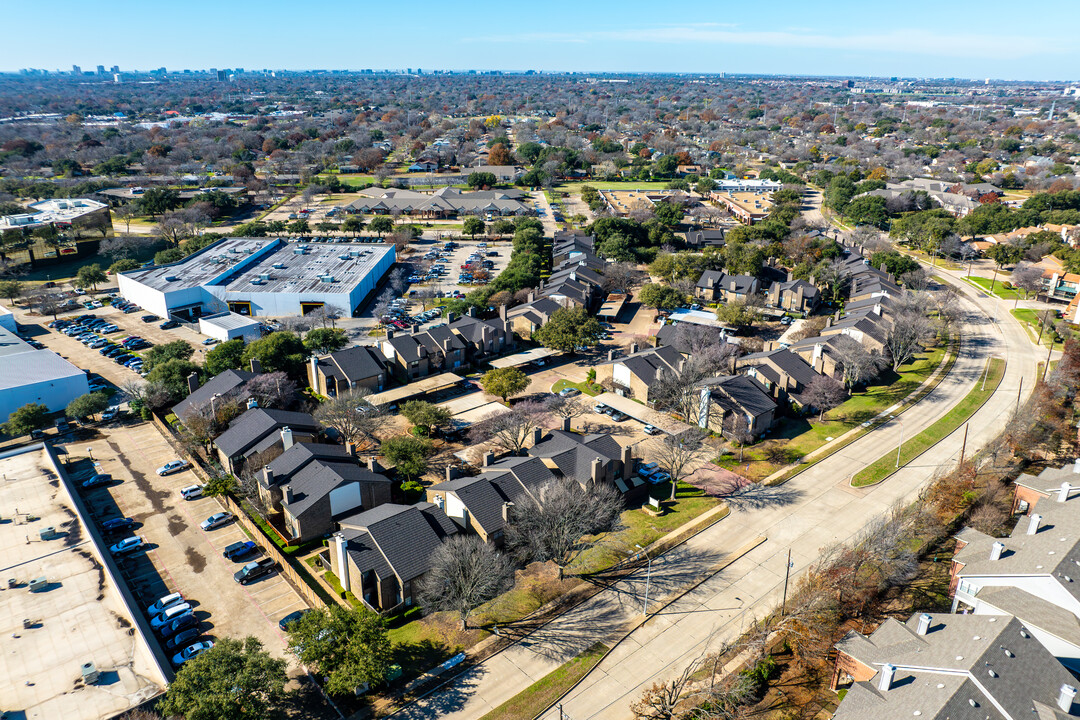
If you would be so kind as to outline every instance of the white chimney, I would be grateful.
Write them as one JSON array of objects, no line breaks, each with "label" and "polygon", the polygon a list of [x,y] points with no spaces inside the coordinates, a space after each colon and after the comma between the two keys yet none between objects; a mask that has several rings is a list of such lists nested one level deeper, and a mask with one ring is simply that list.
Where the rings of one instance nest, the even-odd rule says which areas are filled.
[{"label": "white chimney", "polygon": [[1032,514],[1029,520],[1029,524],[1026,533],[1028,535],[1035,535],[1039,530],[1040,523],[1042,518],[1040,514]]},{"label": "white chimney", "polygon": [[928,632],[932,619],[932,615],[924,613],[919,616],[919,621],[917,629],[917,634],[924,637]]},{"label": "white chimney", "polygon": [[1058,493],[1057,502],[1062,503],[1066,502],[1068,498],[1069,493],[1071,489],[1071,483],[1067,482],[1063,482]]},{"label": "white chimney", "polygon": [[311,385],[318,393],[318,370],[319,360],[317,356],[313,355],[310,359]]},{"label": "white chimney", "polygon": [[280,432],[284,451],[289,449],[294,445],[293,437],[293,433],[288,426],[281,428]]},{"label": "white chimney", "polygon": [[1074,461],[1073,473],[1076,474],[1080,474],[1080,458],[1076,458]]},{"label": "white chimney", "polygon": [[896,669],[894,665],[890,664],[886,664],[881,668],[878,684],[878,690],[882,692],[886,692],[890,690],[894,677]]},{"label": "white chimney", "polygon": [[991,550],[990,557],[990,561],[996,561],[1000,559],[1003,552],[1005,548],[1004,544],[999,541],[993,543]]},{"label": "white chimney", "polygon": [[341,532],[334,533],[333,541],[335,557],[334,558],[336,562],[332,563],[333,569],[338,578],[343,590],[347,591],[351,591],[350,575],[349,574],[347,548],[347,540]]},{"label": "white chimney", "polygon": [[1063,684],[1060,689],[1057,705],[1063,712],[1070,713],[1074,699],[1077,694],[1077,688],[1067,684]]}]

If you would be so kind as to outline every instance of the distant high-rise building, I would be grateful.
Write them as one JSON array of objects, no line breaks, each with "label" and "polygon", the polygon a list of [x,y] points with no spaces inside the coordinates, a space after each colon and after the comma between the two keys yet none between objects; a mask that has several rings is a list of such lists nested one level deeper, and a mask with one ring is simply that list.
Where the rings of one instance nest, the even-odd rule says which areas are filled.
[{"label": "distant high-rise building", "polygon": [[115,74],[120,72],[119,65],[115,65],[110,68],[110,72]]},{"label": "distant high-rise building", "polygon": [[227,79],[227,70],[216,70],[216,76],[219,81],[223,81]]},{"label": "distant high-rise building", "polygon": [[244,69],[242,68],[235,68],[234,70],[234,74],[236,75],[240,75],[244,73]]},{"label": "distant high-rise building", "polygon": [[72,74],[75,75],[81,75],[82,71],[80,66],[72,64]]},{"label": "distant high-rise building", "polygon": [[105,74],[105,67],[102,65],[97,65],[96,70],[97,75],[100,76],[104,76]]},{"label": "distant high-rise building", "polygon": [[121,74],[119,73],[114,73],[113,76],[113,81],[116,85],[121,83]]}]

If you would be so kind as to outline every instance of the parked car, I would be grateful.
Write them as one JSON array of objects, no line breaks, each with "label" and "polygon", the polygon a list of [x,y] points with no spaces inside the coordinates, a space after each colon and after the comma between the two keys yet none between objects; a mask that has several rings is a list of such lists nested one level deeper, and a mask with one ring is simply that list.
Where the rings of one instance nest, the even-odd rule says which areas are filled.
[{"label": "parked car", "polygon": [[629,417],[628,415],[616,410],[609,415],[616,422],[622,422],[628,419]]},{"label": "parked car", "polygon": [[203,487],[199,485],[192,485],[183,488],[179,491],[182,497],[186,500],[192,500],[197,499],[203,496]]},{"label": "parked car", "polygon": [[132,528],[136,522],[131,518],[122,517],[120,518],[113,518],[102,522],[102,530],[107,533],[115,532]]},{"label": "parked car", "polygon": [[195,627],[191,627],[183,630],[167,640],[164,644],[165,649],[170,651],[186,647],[201,636],[202,632],[201,628]]},{"label": "parked car", "polygon": [[147,614],[151,617],[157,616],[169,608],[185,601],[181,592],[176,592],[171,594],[164,596],[158,600],[152,605],[147,608]]},{"label": "parked car", "polygon": [[280,619],[278,624],[281,631],[287,631],[290,624],[297,622],[303,618],[304,616],[313,611],[310,609],[301,609],[293,612]]},{"label": "parked car", "polygon": [[200,527],[206,531],[220,527],[229,523],[234,517],[232,513],[228,512],[220,512],[212,515],[200,523]]},{"label": "parked car", "polygon": [[276,564],[272,558],[263,558],[263,559],[251,562],[246,565],[234,574],[234,581],[242,585],[245,585],[269,574],[276,569]]},{"label": "parked car", "polygon": [[606,414],[607,406],[602,403],[598,403],[593,406],[593,412],[600,414]]},{"label": "parked car", "polygon": [[111,554],[115,556],[123,556],[134,552],[142,548],[146,544],[144,538],[140,536],[132,536],[120,541],[109,548]]},{"label": "parked car", "polygon": [[192,612],[192,606],[187,601],[170,606],[153,617],[150,622],[152,628],[157,628],[174,620],[184,613]]},{"label": "parked car", "polygon": [[159,316],[151,314],[147,314],[140,318],[143,323],[148,323],[160,320]]},{"label": "parked car", "polygon": [[158,633],[163,639],[168,638],[185,629],[196,626],[200,623],[193,613],[189,612],[175,619],[171,622],[156,629]]},{"label": "parked car", "polygon": [[237,541],[227,546],[223,552],[223,557],[235,561],[245,557],[257,551],[258,547],[254,541]]},{"label": "parked car", "polygon": [[111,474],[97,473],[82,483],[83,488],[91,488],[108,484],[112,482],[112,478]]},{"label": "parked car", "polygon": [[179,459],[167,462],[164,466],[158,467],[156,471],[159,476],[164,476],[186,469],[190,464],[189,462]]},{"label": "parked car", "polygon": [[562,397],[574,397],[580,395],[581,391],[575,388],[569,387],[561,390],[558,394]]},{"label": "parked car", "polygon": [[648,435],[658,435],[662,433],[662,430],[650,424],[646,424],[644,427],[644,432]]},{"label": "parked car", "polygon": [[103,411],[101,415],[102,420],[106,421],[110,421],[116,419],[119,413],[119,408],[115,407],[110,407]]},{"label": "parked car", "polygon": [[208,346],[214,345],[220,342],[219,339],[210,337],[212,338],[206,338],[202,343],[203,345]]},{"label": "parked car", "polygon": [[182,665],[189,660],[212,648],[215,644],[211,641],[207,640],[196,643],[189,646],[179,653],[173,656],[172,663],[178,667]]},{"label": "parked car", "polygon": [[170,329],[176,328],[180,326],[180,322],[173,320],[167,320],[159,325],[159,329],[165,330]]}]

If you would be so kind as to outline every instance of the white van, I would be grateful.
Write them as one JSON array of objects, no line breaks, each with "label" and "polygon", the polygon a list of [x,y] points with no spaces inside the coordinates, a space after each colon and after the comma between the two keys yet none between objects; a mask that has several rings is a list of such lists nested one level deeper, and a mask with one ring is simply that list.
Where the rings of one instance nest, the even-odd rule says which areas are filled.
[{"label": "white van", "polygon": [[184,601],[183,595],[179,592],[175,592],[161,598],[152,605],[147,608],[147,614],[152,617],[158,615],[169,608]]},{"label": "white van", "polygon": [[203,487],[199,485],[192,485],[182,488],[180,491],[181,496],[186,500],[191,500],[199,498],[203,496]]}]

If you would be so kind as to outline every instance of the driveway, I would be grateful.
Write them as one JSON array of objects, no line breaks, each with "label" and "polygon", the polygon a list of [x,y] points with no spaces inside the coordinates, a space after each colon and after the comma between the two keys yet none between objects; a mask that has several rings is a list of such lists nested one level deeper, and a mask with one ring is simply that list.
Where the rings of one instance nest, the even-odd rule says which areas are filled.
[{"label": "driveway", "polygon": [[[193,604],[207,634],[217,638],[256,636],[271,654],[294,661],[295,657],[285,651],[286,639],[276,624],[281,617],[307,605],[280,575],[275,574],[246,587],[234,582],[232,574],[243,565],[223,558],[222,549],[232,542],[246,538],[236,523],[205,532],[198,523],[223,509],[212,497],[185,502],[179,495],[179,488],[198,482],[190,470],[159,478],[155,470],[177,455],[152,424],[115,425],[99,428],[105,437],[90,442],[61,446],[71,460],[88,458],[88,449],[98,464],[97,471],[111,474],[119,483],[83,492],[91,511],[99,520],[117,517],[131,517],[139,523],[132,532],[147,539],[149,549],[120,561],[122,572],[143,607],[170,593],[180,591]],[[90,462],[80,461],[75,478],[78,482],[90,474]]]}]

